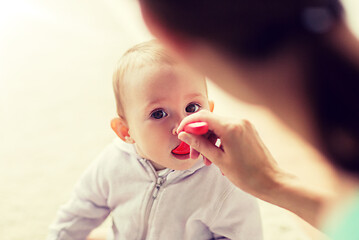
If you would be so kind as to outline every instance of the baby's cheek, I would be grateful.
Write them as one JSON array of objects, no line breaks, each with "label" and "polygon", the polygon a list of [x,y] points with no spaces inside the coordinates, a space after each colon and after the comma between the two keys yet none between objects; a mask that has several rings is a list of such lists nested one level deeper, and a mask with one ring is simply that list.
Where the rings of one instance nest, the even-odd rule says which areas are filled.
[{"label": "baby's cheek", "polygon": [[146,145],[146,150],[152,152],[156,152],[160,150],[158,149],[167,149],[171,144],[171,137],[175,138],[176,137],[172,135],[168,125],[167,121],[163,121],[157,122],[153,121],[143,122],[141,126],[139,125],[141,129],[137,129],[140,130],[137,132],[141,135],[142,141],[142,145]]},{"label": "baby's cheek", "polygon": [[156,130],[156,128],[152,128],[145,131],[144,132],[144,139],[146,143],[146,145],[153,146],[158,149],[158,148],[162,146],[163,142],[164,142],[168,141],[168,137],[163,133],[164,132],[159,130],[161,129]]}]

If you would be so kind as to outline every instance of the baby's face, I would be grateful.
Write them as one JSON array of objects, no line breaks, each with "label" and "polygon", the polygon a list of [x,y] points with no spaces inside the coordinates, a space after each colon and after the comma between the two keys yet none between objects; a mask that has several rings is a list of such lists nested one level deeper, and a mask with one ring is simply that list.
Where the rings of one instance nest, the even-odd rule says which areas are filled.
[{"label": "baby's face", "polygon": [[182,142],[177,137],[176,130],[182,119],[187,116],[202,109],[209,109],[209,105],[207,95],[205,81],[203,77],[192,72],[186,68],[180,65],[171,66],[163,65],[144,67],[135,72],[128,74],[125,80],[124,110],[131,138],[135,141],[135,146],[139,154],[152,162],[156,169],[169,168],[177,170],[184,170],[193,166],[198,159],[190,159],[189,154],[181,155],[177,155],[171,152]]}]

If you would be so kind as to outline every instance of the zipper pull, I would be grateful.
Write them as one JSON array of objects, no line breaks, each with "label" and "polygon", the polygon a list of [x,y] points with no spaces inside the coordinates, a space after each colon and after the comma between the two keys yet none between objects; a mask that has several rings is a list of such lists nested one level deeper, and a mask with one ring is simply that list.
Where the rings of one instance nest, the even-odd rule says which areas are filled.
[{"label": "zipper pull", "polygon": [[157,180],[155,188],[153,193],[153,197],[155,200],[158,195],[158,193],[161,187],[165,181],[166,180],[162,177],[159,177]]}]

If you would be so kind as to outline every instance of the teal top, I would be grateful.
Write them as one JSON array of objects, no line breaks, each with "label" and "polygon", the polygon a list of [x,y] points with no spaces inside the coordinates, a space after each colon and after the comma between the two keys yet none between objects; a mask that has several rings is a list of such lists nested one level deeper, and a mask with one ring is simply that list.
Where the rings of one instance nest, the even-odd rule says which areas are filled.
[{"label": "teal top", "polygon": [[341,212],[335,215],[332,215],[331,219],[328,220],[324,228],[324,232],[329,236],[331,240],[359,240],[359,189],[352,200],[351,198],[349,205]]}]

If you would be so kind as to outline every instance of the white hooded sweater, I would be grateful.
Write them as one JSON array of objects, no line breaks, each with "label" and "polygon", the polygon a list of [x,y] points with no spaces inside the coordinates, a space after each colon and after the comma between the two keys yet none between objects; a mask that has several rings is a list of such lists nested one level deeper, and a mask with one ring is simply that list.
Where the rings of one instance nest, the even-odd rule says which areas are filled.
[{"label": "white hooded sweater", "polygon": [[48,240],[84,240],[92,229],[101,224],[110,213],[113,221],[111,239],[141,240],[148,239],[154,240],[217,239],[262,240],[262,228],[258,205],[255,198],[240,190],[228,181],[216,166],[205,166],[200,160],[191,169],[182,171],[174,170],[168,172],[162,176],[159,176],[149,161],[140,157],[133,146],[118,139],[108,146],[97,159],[85,172],[77,184],[73,195],[69,202],[60,209],[55,222],[51,225]]}]

